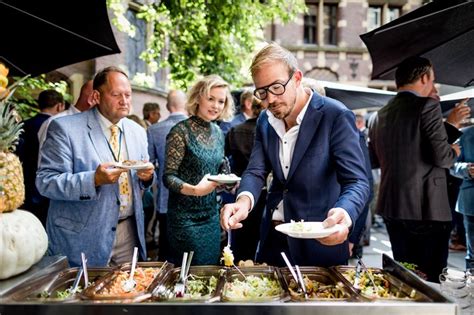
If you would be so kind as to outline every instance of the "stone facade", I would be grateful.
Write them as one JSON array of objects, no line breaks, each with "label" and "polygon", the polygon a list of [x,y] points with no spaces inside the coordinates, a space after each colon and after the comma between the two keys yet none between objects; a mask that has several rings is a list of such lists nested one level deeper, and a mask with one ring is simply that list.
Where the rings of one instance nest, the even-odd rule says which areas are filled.
[{"label": "stone facade", "polygon": [[[389,10],[399,10],[400,16],[422,5],[422,0],[311,0],[305,2],[317,10],[317,15],[322,16],[323,10],[326,5],[337,6],[335,27],[336,35],[336,45],[304,43],[304,15],[299,16],[294,22],[284,25],[277,22],[266,29],[264,38],[268,41],[275,41],[296,54],[300,67],[306,76],[316,79],[394,90],[395,86],[393,81],[370,80],[372,65],[370,56],[359,35],[368,32],[368,20],[369,8],[380,8],[382,24],[389,21]],[[324,30],[328,26],[325,21],[318,18],[317,25]],[[321,33],[317,34],[319,42],[324,42],[324,37]]]}]

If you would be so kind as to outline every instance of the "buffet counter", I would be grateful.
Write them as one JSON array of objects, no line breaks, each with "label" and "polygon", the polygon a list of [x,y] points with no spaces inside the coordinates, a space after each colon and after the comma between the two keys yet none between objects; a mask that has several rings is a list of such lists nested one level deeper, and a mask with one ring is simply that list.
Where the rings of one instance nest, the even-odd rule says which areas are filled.
[{"label": "buffet counter", "polygon": [[[74,299],[59,301],[16,299],[15,292],[19,297],[17,288],[34,287],[35,279],[43,277],[48,274],[56,274],[67,267],[67,262],[64,257],[46,257],[37,265],[21,276],[5,281],[0,281],[0,290],[2,297],[0,308],[0,315],[35,314],[99,314],[103,315],[124,314],[131,315],[154,314],[167,315],[202,314],[211,315],[215,314],[238,315],[273,315],[338,314],[347,315],[362,314],[366,315],[375,314],[389,315],[393,314],[442,315],[453,315],[460,314],[456,305],[444,296],[435,288],[427,284],[385,255],[383,261],[383,270],[397,277],[402,282],[428,298],[420,301],[375,299],[370,302],[364,299],[332,300],[314,300],[302,302],[290,298],[262,302],[228,301],[224,299],[212,299],[199,303],[188,301],[176,301],[170,302],[152,298],[140,303],[130,303],[130,300],[116,301],[96,299]],[[232,279],[232,273],[228,273],[228,279]]]}]

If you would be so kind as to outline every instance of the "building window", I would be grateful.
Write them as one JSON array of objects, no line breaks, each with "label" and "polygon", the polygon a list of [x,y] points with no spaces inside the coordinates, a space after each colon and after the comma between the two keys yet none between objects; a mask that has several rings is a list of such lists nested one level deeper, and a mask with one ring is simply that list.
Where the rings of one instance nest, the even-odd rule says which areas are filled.
[{"label": "building window", "polygon": [[325,45],[337,45],[337,38],[336,34],[337,30],[337,4],[332,4],[330,5],[324,5],[324,15],[323,20],[324,30],[324,34],[323,36]]},{"label": "building window", "polygon": [[368,11],[368,19],[367,30],[370,31],[381,26],[382,24],[382,7],[380,6],[369,6]]},{"label": "building window", "polygon": [[126,16],[130,23],[136,26],[136,33],[134,38],[127,36],[127,65],[129,72],[129,77],[132,78],[135,74],[140,73],[146,73],[146,63],[141,59],[139,57],[142,51],[146,49],[147,28],[146,21],[142,19],[136,17],[137,11],[128,8]]},{"label": "building window", "polygon": [[398,18],[401,14],[401,7],[395,6],[388,6],[387,4],[382,6],[378,5],[370,5],[368,9],[367,24],[367,31],[371,31],[381,26]]},{"label": "building window", "polygon": [[399,7],[389,7],[388,10],[388,17],[387,22],[390,22],[396,19],[400,16],[401,8]]},{"label": "building window", "polygon": [[306,44],[333,45],[337,45],[337,21],[338,3],[332,3],[328,4],[321,0],[317,3],[307,3],[307,13],[304,17],[304,37],[303,42]]},{"label": "building window", "polygon": [[317,44],[317,13],[318,9],[317,5],[307,5],[308,9],[308,14],[304,16],[304,43],[307,44]]}]

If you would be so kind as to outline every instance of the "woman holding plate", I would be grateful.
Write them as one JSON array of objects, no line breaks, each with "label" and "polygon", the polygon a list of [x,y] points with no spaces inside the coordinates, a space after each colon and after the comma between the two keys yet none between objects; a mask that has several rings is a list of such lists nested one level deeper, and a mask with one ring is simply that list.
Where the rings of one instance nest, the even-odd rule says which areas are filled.
[{"label": "woman holding plate", "polygon": [[168,235],[171,248],[171,255],[170,260],[176,264],[180,263],[183,252],[194,251],[193,265],[209,265],[218,264],[220,253],[219,205],[216,198],[215,190],[219,184],[208,180],[209,174],[217,174],[224,159],[224,137],[222,132],[214,121],[228,119],[232,116],[234,108],[229,86],[222,78],[216,75],[211,75],[203,78],[194,85],[188,94],[187,108],[190,118],[180,122],[172,128],[167,137],[165,169],[163,179],[165,186],[170,190],[168,205]]}]

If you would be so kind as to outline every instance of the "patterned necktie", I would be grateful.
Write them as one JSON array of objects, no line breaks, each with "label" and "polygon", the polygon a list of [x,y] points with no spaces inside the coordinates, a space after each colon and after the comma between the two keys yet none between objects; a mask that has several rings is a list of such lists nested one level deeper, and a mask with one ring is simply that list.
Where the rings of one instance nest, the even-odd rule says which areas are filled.
[{"label": "patterned necktie", "polygon": [[[128,172],[121,173],[118,183],[119,185],[120,200],[121,202],[120,210],[123,211],[129,204],[131,199],[130,197],[130,193],[128,176]],[[111,132],[111,136],[109,141],[114,155],[114,159],[118,162],[123,160],[121,157],[121,144],[119,138],[120,128],[116,125],[112,125],[110,128]]]}]

